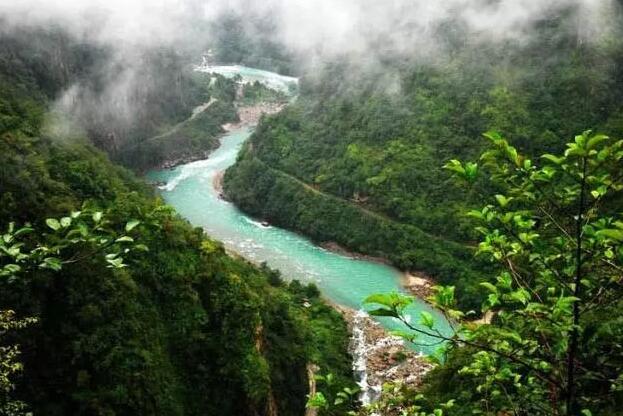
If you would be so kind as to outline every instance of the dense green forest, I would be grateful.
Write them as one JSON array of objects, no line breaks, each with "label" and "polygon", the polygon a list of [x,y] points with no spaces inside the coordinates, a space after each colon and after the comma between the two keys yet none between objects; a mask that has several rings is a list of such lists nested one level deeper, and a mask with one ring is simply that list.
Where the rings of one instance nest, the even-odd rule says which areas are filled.
[{"label": "dense green forest", "polygon": [[[422,62],[386,56],[380,65],[359,67],[348,59],[333,61],[302,78],[299,100],[280,114],[263,120],[237,164],[227,172],[225,186],[232,199],[244,210],[322,241],[335,241],[353,250],[388,258],[398,267],[424,272],[444,283],[454,280],[466,305],[476,305],[473,267],[483,275],[482,265],[470,260],[470,248],[477,237],[472,222],[463,214],[481,200],[476,192],[454,185],[442,167],[451,158],[475,158],[483,149],[482,132],[497,130],[528,155],[560,151],[568,140],[588,127],[617,137],[623,130],[623,109],[620,98],[623,93],[623,57],[622,26],[594,42],[580,42],[572,12],[541,17],[527,41],[472,43],[468,29],[453,21],[441,26],[437,36],[446,54]],[[317,202],[331,196],[339,198],[339,203],[323,204]],[[302,197],[291,199],[293,192]]]},{"label": "dense green forest", "polygon": [[[106,154],[88,142],[100,136],[73,132],[71,140],[46,133],[46,115],[53,99],[61,90],[90,72],[88,62],[102,52],[73,42],[58,31],[52,36],[20,33],[2,39],[0,106],[0,227],[3,231],[0,310],[15,310],[16,319],[35,317],[37,322],[8,332],[2,319],[2,348],[18,345],[23,371],[10,376],[15,389],[3,379],[0,408],[7,413],[18,399],[36,414],[57,415],[78,414],[91,415],[136,414],[147,415],[234,414],[303,414],[308,383],[307,364],[313,363],[349,384],[351,363],[345,348],[349,338],[341,316],[321,300],[317,289],[283,281],[276,272],[227,255],[222,246],[189,225],[153,195],[153,191],[131,172],[110,162]],[[77,211],[93,212],[93,221],[102,221],[99,227],[121,237],[134,241],[140,249],[124,254],[125,267],[112,267],[118,260],[97,249],[102,243],[70,236],[87,235],[87,224]],[[159,95],[151,121],[142,118],[135,129],[176,123],[189,116],[186,111],[161,108],[168,98]],[[57,256],[29,270],[22,253],[42,246]],[[214,137],[225,119],[209,112],[214,117],[199,116],[197,129],[204,129]],[[34,229],[14,242],[12,223]],[[192,87],[195,105],[209,99],[204,89]],[[233,95],[233,83],[219,79],[221,95],[228,88]]]},{"label": "dense green forest", "polygon": [[[216,146],[215,137],[222,132],[220,125],[237,119],[233,105],[236,95],[236,81],[218,77],[214,83],[192,71],[192,59],[187,52],[163,48],[143,50],[137,61],[121,63],[112,48],[82,43],[59,28],[17,30],[1,34],[0,55],[0,84],[3,90],[0,133],[17,128],[28,129],[29,134],[34,135],[41,131],[59,140],[85,136],[96,146],[108,153],[112,160],[140,170],[160,165],[166,161],[177,160],[203,154]],[[129,83],[130,90],[117,91],[115,83],[121,78],[137,76],[140,71],[142,80]],[[190,123],[180,126],[182,122],[190,117],[193,109],[212,100],[214,104]],[[205,130],[206,134],[199,134],[196,130]]]},{"label": "dense green forest", "polygon": [[[623,256],[623,140],[623,52],[623,16],[609,16],[617,24],[597,37],[580,36],[581,17],[571,5],[537,17],[528,36],[504,40],[482,37],[452,15],[433,28],[439,51],[428,56],[397,54],[375,41],[374,57],[342,55],[298,67],[294,53],[277,42],[278,22],[267,13],[228,13],[195,32],[214,36],[187,47],[149,46],[124,55],[121,48],[82,39],[59,27],[0,29],[0,415],[313,415],[318,408],[320,416],[470,416],[614,416],[623,414],[623,333],[621,324]],[[363,302],[371,316],[391,317],[406,329],[394,333],[417,347],[420,335],[437,340],[438,352],[427,359],[435,365],[415,391],[399,383],[384,383],[379,400],[367,407],[354,403],[353,361],[348,352],[349,331],[342,315],[325,302],[317,287],[292,281],[264,263],[257,265],[225,250],[225,246],[178,216],[136,172],[204,157],[217,147],[223,124],[239,121],[237,107],[259,103],[290,103],[281,113],[263,118],[224,177],[225,195],[246,213],[310,237],[315,242],[334,242],[355,252],[382,257],[401,269],[422,273],[437,283],[427,300],[449,324],[443,330],[431,312],[405,316],[414,298],[396,293],[371,295]],[[288,74],[304,71],[296,101],[257,82],[240,87],[239,79],[193,72],[191,63],[210,46],[218,63],[247,65]],[[309,396],[311,368],[316,369],[317,393]],[[386,358],[401,364],[402,351]]]}]

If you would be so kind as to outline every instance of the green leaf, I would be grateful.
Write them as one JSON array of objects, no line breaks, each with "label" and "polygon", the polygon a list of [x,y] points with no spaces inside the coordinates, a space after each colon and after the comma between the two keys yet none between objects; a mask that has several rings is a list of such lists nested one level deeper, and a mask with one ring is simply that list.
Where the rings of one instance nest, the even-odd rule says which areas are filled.
[{"label": "green leaf", "polygon": [[615,229],[603,229],[605,230],[600,230],[596,232],[596,235],[603,237],[620,241],[623,241],[623,230]]},{"label": "green leaf", "polygon": [[390,307],[394,306],[393,305],[393,301],[390,296],[389,294],[373,294],[364,299],[363,303],[368,304],[374,303]]},{"label": "green leaf", "polygon": [[34,231],[34,229],[30,227],[22,227],[13,234],[13,237],[17,237],[21,235],[30,233]]},{"label": "green leaf", "polygon": [[504,209],[513,198],[507,198],[503,195],[499,194],[496,194],[495,197],[499,205]]},{"label": "green leaf", "polygon": [[565,157],[557,157],[553,155],[549,154],[545,154],[540,157],[544,159],[545,159],[557,165],[559,165],[561,164],[565,161]]},{"label": "green leaf", "polygon": [[20,270],[21,272],[21,268],[19,265],[15,264],[7,264],[3,266],[2,272],[0,272],[0,274],[8,275],[12,275],[17,274]]},{"label": "green leaf", "polygon": [[140,224],[140,221],[136,220],[132,220],[126,223],[125,230],[127,232],[133,231],[131,230],[133,229]]},{"label": "green leaf", "polygon": [[391,293],[387,294],[373,294],[364,299],[363,303],[368,304],[378,304],[387,307],[391,309],[401,309],[403,308],[412,302],[412,299],[407,296],[397,293]]},{"label": "green leaf", "polygon": [[470,182],[474,182],[476,179],[478,175],[478,164],[473,162],[467,162],[465,166],[465,178]]},{"label": "green leaf", "polygon": [[306,408],[324,408],[328,407],[328,403],[325,397],[321,392],[318,392],[309,398],[306,404]]},{"label": "green leaf", "polygon": [[598,134],[589,139],[587,144],[586,147],[589,151],[590,150],[594,148],[599,144],[610,139],[609,138],[608,136],[602,134]]},{"label": "green leaf", "polygon": [[516,291],[513,292],[509,295],[511,299],[519,302],[523,304],[524,305],[526,305],[530,299],[530,293],[525,290],[525,289],[521,288]]},{"label": "green leaf", "polygon": [[116,239],[115,242],[134,242],[134,239],[132,237],[128,236],[123,236],[121,237]]},{"label": "green leaf", "polygon": [[343,390],[347,395],[352,396],[359,392],[360,389],[356,387],[354,388],[345,387]]},{"label": "green leaf", "polygon": [[455,286],[443,286],[437,285],[432,288],[435,292],[432,299],[437,306],[442,307],[447,307],[451,306],[454,302],[455,297],[454,296],[455,290]]},{"label": "green leaf", "polygon": [[99,223],[101,221],[103,214],[102,212],[98,211],[92,214],[92,218],[95,223]]},{"label": "green leaf", "polygon": [[53,218],[47,218],[45,222],[48,227],[55,231],[58,231],[61,227],[61,225],[58,220],[57,220]]},{"label": "green leaf", "polygon": [[62,217],[60,223],[63,228],[64,228],[68,227],[71,223],[72,221],[70,217]]},{"label": "green leaf", "polygon": [[398,316],[397,312],[395,310],[383,308],[379,308],[372,310],[368,311],[368,314],[372,316],[387,317],[393,317],[397,318]]},{"label": "green leaf", "polygon": [[484,137],[492,141],[492,142],[497,144],[499,142],[503,140],[500,134],[494,131],[490,131],[483,134]]},{"label": "green leaf", "polygon": [[498,289],[496,286],[489,282],[481,282],[480,285],[481,286],[489,290],[490,292],[494,293],[498,293]]},{"label": "green leaf", "polygon": [[118,258],[111,259],[107,259],[108,264],[109,262],[109,267],[116,268],[122,268],[126,266],[123,262],[123,259],[120,257],[116,257]]},{"label": "green leaf", "polygon": [[512,285],[512,277],[509,272],[504,272],[499,275],[496,279],[500,287],[508,289],[511,289]]},{"label": "green leaf", "polygon": [[428,329],[433,329],[434,324],[434,320],[432,315],[429,312],[425,311],[421,311],[420,314],[421,318],[420,323],[424,326],[430,328]]},{"label": "green leaf", "polygon": [[451,160],[443,166],[443,168],[457,173],[461,176],[465,176],[465,169],[462,165],[462,163],[458,160],[454,159],[452,160]]},{"label": "green leaf", "polygon": [[507,146],[506,147],[506,152],[509,158],[516,166],[520,167],[521,165],[521,161],[517,151],[514,147],[513,147],[509,145]]},{"label": "green leaf", "polygon": [[44,259],[43,263],[40,264],[40,267],[44,268],[48,268],[52,270],[57,271],[61,270],[62,266],[62,263],[60,259],[53,257],[49,257]]}]

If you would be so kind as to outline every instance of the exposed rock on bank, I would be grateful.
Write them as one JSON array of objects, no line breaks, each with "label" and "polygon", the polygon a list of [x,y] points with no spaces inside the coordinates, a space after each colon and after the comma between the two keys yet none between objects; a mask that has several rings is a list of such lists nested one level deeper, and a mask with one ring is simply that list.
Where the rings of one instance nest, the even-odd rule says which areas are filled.
[{"label": "exposed rock on bank", "polygon": [[403,285],[406,290],[411,294],[421,299],[425,300],[433,294],[433,289],[432,289],[435,284],[433,280],[425,275],[412,273],[410,272],[405,272],[403,275]]},{"label": "exposed rock on bank", "polygon": [[209,150],[192,154],[186,155],[182,157],[174,159],[166,160],[162,164],[158,166],[158,169],[172,169],[180,165],[190,163],[199,160],[207,159],[212,152],[218,147],[216,145],[214,148]]},{"label": "exposed rock on bank", "polygon": [[223,185],[224,171],[219,171],[214,175],[213,180],[213,186],[215,190],[219,195],[222,199],[225,199],[225,195],[223,192]]},{"label": "exposed rock on bank", "polygon": [[407,347],[401,338],[389,335],[381,325],[372,319],[364,312],[336,306],[346,319],[351,333],[351,343],[350,347],[354,362],[353,368],[362,391],[359,397],[364,405],[379,398],[383,383],[390,382],[401,383],[411,388],[417,388],[422,382],[424,375],[434,367],[421,355]]},{"label": "exposed rock on bank", "polygon": [[223,129],[228,132],[236,130],[244,127],[256,125],[264,113],[268,115],[277,113],[283,109],[285,105],[284,103],[259,103],[251,106],[244,106],[238,107],[238,111],[239,121],[235,123],[228,123],[223,125]]}]

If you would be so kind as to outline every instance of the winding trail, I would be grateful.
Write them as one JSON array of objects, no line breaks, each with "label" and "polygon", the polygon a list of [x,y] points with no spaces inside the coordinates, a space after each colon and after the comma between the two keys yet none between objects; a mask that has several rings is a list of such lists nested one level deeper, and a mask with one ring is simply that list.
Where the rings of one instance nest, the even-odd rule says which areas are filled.
[{"label": "winding trail", "polygon": [[136,146],[142,145],[151,141],[163,138],[176,132],[183,126],[190,121],[196,118],[197,116],[205,111],[218,100],[212,97],[208,102],[200,105],[194,108],[190,117],[178,123],[165,132],[156,136],[151,137],[141,142]]}]

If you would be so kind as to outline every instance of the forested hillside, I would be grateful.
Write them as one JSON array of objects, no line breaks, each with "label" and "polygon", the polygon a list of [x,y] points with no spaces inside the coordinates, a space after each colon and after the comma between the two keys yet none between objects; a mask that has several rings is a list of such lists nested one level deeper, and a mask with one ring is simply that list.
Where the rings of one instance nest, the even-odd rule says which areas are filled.
[{"label": "forested hillside", "polygon": [[[304,233],[320,241],[335,241],[356,251],[386,257],[399,267],[425,272],[445,283],[455,279],[464,298],[472,298],[468,282],[472,277],[469,247],[477,237],[465,212],[479,201],[473,192],[454,185],[441,167],[453,158],[471,159],[480,154],[485,143],[480,134],[490,130],[498,131],[528,155],[559,151],[578,132],[589,128],[616,136],[623,131],[623,111],[620,98],[623,93],[623,46],[620,27],[591,42],[581,40],[573,12],[542,16],[527,39],[498,43],[480,38],[453,20],[441,25],[436,36],[444,53],[422,61],[385,56],[377,66],[346,58],[326,65],[302,78],[300,99],[281,114],[263,120],[239,162],[227,173],[225,186],[231,198],[245,210]],[[338,197],[342,201],[329,209],[316,201],[321,194]],[[317,191],[305,193],[303,183]],[[306,197],[290,199],[293,192]]]},{"label": "forested hillside", "polygon": [[[215,147],[215,137],[222,132],[220,125],[237,119],[236,111],[233,107],[236,91],[235,83],[222,77],[215,82],[193,73],[190,56],[186,52],[165,48],[142,50],[138,56],[120,57],[109,47],[79,41],[59,28],[26,29],[0,33],[0,80],[3,90],[0,132],[8,131],[17,127],[28,128],[33,135],[41,129],[50,136],[60,140],[77,137],[86,137],[95,145],[109,154],[112,159],[134,169],[146,169],[170,161],[201,155]],[[201,113],[196,121],[205,134],[188,131],[175,131],[176,126],[190,117],[194,108],[212,101],[213,105]]]},{"label": "forested hillside", "polygon": [[[544,6],[539,0],[341,1],[111,1],[76,2],[25,0],[0,6],[0,416],[126,415],[321,416],[623,416],[623,297],[623,5],[622,1],[560,0]],[[255,69],[225,66],[220,76],[192,70],[202,56],[217,65],[241,64],[301,77],[299,81]],[[140,175],[155,168],[161,195]],[[270,81],[287,79],[289,93],[269,89]],[[184,220],[164,198],[193,221]],[[318,284],[302,284],[287,273]]]},{"label": "forested hillside", "polygon": [[[342,317],[321,301],[316,288],[281,281],[279,273],[227,255],[220,243],[210,240],[201,229],[194,229],[160,201],[146,185],[126,169],[113,165],[105,154],[94,147],[79,129],[66,136],[48,133],[46,115],[59,91],[92,71],[91,64],[102,52],[55,33],[3,37],[0,67],[0,224],[3,234],[0,256],[0,310],[14,310],[17,320],[34,316],[36,323],[7,332],[13,325],[2,316],[2,389],[0,393],[0,412],[15,411],[20,400],[35,414],[56,415],[139,415],[252,415],[265,414],[302,415],[308,383],[307,364],[315,364],[349,384],[350,358],[346,352],[348,335]],[[132,128],[144,131],[188,117],[191,106],[206,99],[201,88],[190,89],[198,95],[184,107],[169,103],[164,88],[153,103],[153,119],[140,117]],[[105,250],[126,244],[129,249],[112,254]],[[23,364],[23,372],[13,366],[15,358]],[[90,238],[94,235],[110,235],[114,239]],[[16,344],[22,352],[16,358],[12,352]],[[41,264],[30,259],[45,256]],[[221,118],[211,122],[220,129]]]}]

